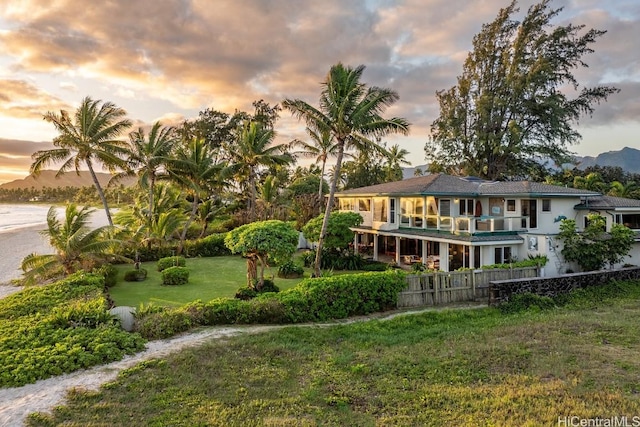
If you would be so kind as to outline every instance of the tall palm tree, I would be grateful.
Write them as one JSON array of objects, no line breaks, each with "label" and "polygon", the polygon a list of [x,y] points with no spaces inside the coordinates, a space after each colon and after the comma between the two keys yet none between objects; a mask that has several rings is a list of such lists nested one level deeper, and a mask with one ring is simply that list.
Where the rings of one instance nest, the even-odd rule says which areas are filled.
[{"label": "tall palm tree", "polygon": [[200,201],[215,189],[220,189],[224,184],[222,176],[224,165],[215,161],[213,149],[201,138],[194,138],[186,145],[179,147],[174,158],[168,162],[167,167],[171,180],[178,184],[188,195],[191,200],[191,211],[181,234],[179,247],[177,252],[181,254],[189,227],[197,216]]},{"label": "tall palm tree", "polygon": [[329,129],[316,130],[307,126],[306,130],[312,141],[311,143],[296,139],[290,143],[290,148],[300,148],[300,150],[292,153],[295,157],[298,155],[304,157],[311,158],[315,157],[316,161],[321,163],[321,172],[318,193],[320,204],[320,209],[324,208],[323,197],[323,187],[326,164],[329,158],[337,156],[338,150],[338,144]]},{"label": "tall palm tree", "polygon": [[102,188],[95,173],[94,167],[99,164],[107,168],[110,172],[114,172],[117,168],[126,168],[124,157],[126,153],[126,142],[116,139],[124,130],[131,126],[131,122],[124,118],[127,112],[110,102],[106,102],[101,105],[101,101],[85,97],[72,117],[66,110],[61,110],[59,115],[50,111],[44,115],[44,120],[53,123],[60,135],[53,139],[54,149],[37,151],[32,156],[33,161],[30,170],[36,177],[42,169],[51,163],[62,163],[56,177],[74,168],[78,175],[81,165],[87,166],[105,210],[109,225],[113,224],[106,198]]},{"label": "tall palm tree", "polygon": [[233,175],[240,179],[245,179],[249,189],[250,195],[248,206],[250,214],[250,220],[254,222],[257,196],[257,190],[258,172],[260,167],[267,167],[277,165],[287,165],[293,162],[292,156],[286,152],[286,145],[271,145],[275,136],[275,132],[271,129],[264,126],[258,122],[253,121],[246,124],[243,128],[233,152],[231,154],[231,164],[229,169]]},{"label": "tall palm tree", "polygon": [[[398,144],[394,144],[388,149],[386,153],[387,161],[387,176],[389,179],[398,177],[393,176],[395,171],[402,171],[402,166],[412,164],[405,158],[409,153],[409,151],[400,147]],[[401,175],[399,179],[403,179]]]},{"label": "tall palm tree", "polygon": [[153,222],[154,210],[154,189],[159,173],[169,160],[172,151],[178,142],[176,133],[174,127],[163,127],[159,122],[155,122],[148,135],[145,135],[145,131],[141,128],[129,134],[129,141],[127,149],[127,159],[129,166],[129,170],[137,173],[140,186],[147,189],[148,193],[148,211],[147,213],[149,225]]},{"label": "tall palm tree", "polygon": [[64,222],[61,222],[57,217],[56,210],[53,205],[49,210],[47,216],[47,229],[40,232],[49,238],[49,243],[55,249],[55,254],[40,255],[33,253],[24,258],[21,265],[27,283],[33,283],[38,279],[46,279],[70,274],[83,269],[90,269],[101,263],[107,262],[109,256],[108,251],[111,247],[120,242],[107,238],[106,234],[112,227],[106,226],[92,230],[88,227],[89,217],[95,210],[88,207],[78,208],[74,203],[66,206]]},{"label": "tall palm tree", "polygon": [[355,68],[347,67],[339,63],[331,67],[320,95],[318,109],[299,99],[285,99],[282,105],[296,117],[305,121],[308,127],[320,130],[328,130],[337,142],[336,166],[324,217],[315,260],[315,274],[320,275],[321,254],[326,233],[330,214],[333,208],[335,191],[345,148],[360,143],[367,145],[375,145],[369,137],[380,137],[392,133],[408,134],[410,124],[403,118],[384,119],[380,114],[399,99],[398,94],[392,90],[373,86],[368,88],[360,80],[365,67],[361,65]]},{"label": "tall palm tree", "polygon": [[607,194],[611,196],[621,197],[628,198],[637,198],[640,194],[640,187],[633,181],[629,181],[624,184],[618,181],[611,182],[609,190]]}]

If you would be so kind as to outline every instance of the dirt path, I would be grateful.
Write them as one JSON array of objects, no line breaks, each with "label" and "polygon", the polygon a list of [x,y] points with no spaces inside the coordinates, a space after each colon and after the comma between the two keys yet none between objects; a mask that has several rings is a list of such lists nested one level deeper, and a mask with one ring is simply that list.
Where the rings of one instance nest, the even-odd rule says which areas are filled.
[{"label": "dirt path", "polygon": [[253,334],[288,327],[328,327],[340,324],[347,324],[375,319],[386,320],[399,316],[445,309],[461,309],[486,307],[486,304],[468,304],[448,307],[428,308],[416,311],[405,311],[359,317],[331,323],[319,324],[256,326],[212,327],[166,340],[149,341],[145,350],[134,355],[128,356],[119,361],[85,370],[50,378],[20,387],[0,389],[0,426],[21,426],[29,413],[36,412],[45,412],[58,405],[64,404],[67,392],[74,388],[90,390],[97,390],[101,385],[115,380],[119,372],[146,360],[165,357],[184,348],[194,347],[208,341],[248,333]]}]

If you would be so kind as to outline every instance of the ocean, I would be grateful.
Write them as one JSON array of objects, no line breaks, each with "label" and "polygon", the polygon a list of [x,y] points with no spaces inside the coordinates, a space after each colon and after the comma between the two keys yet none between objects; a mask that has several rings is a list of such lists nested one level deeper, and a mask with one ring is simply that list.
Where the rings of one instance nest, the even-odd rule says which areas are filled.
[{"label": "ocean", "polygon": [[[24,228],[46,224],[46,219],[49,206],[43,205],[19,204],[0,204],[0,233],[11,231]],[[60,207],[57,211],[62,212],[64,208]]]}]

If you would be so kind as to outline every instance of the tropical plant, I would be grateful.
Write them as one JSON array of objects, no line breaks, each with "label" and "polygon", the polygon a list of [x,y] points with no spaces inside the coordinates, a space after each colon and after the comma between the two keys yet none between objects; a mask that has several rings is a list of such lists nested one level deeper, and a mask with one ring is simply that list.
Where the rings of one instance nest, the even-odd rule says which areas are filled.
[{"label": "tropical plant", "polygon": [[178,255],[182,252],[189,227],[196,217],[201,199],[216,190],[221,188],[225,185],[222,175],[224,164],[214,161],[213,150],[205,143],[204,139],[197,138],[192,140],[187,144],[178,148],[175,157],[171,158],[167,164],[167,168],[171,180],[178,184],[188,195],[191,200],[191,211],[180,236],[180,243],[178,247]]},{"label": "tropical plant", "polygon": [[94,170],[96,165],[102,165],[112,172],[119,168],[126,169],[128,165],[124,159],[127,153],[125,141],[115,139],[132,124],[125,118],[126,112],[109,101],[100,105],[101,101],[85,97],[72,117],[66,110],[61,110],[59,114],[48,112],[44,115],[44,119],[54,125],[59,134],[53,141],[55,148],[48,150],[39,150],[32,155],[33,162],[30,168],[31,173],[37,176],[43,168],[52,163],[62,163],[56,175],[57,177],[73,168],[78,174],[82,165],[87,167],[105,210],[109,225],[113,225],[106,197]]},{"label": "tropical plant", "polygon": [[[298,239],[298,232],[288,223],[277,220],[270,220],[246,224],[229,232],[225,238],[225,245],[234,253],[240,253],[247,258],[247,286],[260,290],[264,283],[264,270],[268,265],[270,259],[275,265],[288,261],[297,249]],[[260,262],[260,275],[257,274],[257,262]]]},{"label": "tropical plant", "polygon": [[33,253],[24,258],[21,265],[26,283],[33,283],[37,280],[53,278],[71,274],[80,270],[91,270],[117,256],[110,254],[110,248],[121,242],[109,238],[107,234],[112,228],[108,226],[99,227],[93,230],[89,229],[89,218],[94,209],[87,207],[78,208],[75,204],[69,204],[66,208],[63,223],[58,218],[54,205],[48,210],[47,219],[47,229],[42,231],[42,235],[46,236],[55,253],[41,255]]},{"label": "tropical plant", "polygon": [[345,150],[352,146],[362,145],[375,146],[370,137],[381,137],[390,133],[408,134],[409,124],[404,118],[385,119],[380,115],[385,109],[397,101],[399,97],[397,93],[389,89],[374,87],[367,88],[360,80],[365,67],[361,65],[355,68],[347,67],[339,63],[331,67],[325,81],[320,96],[318,109],[299,99],[285,99],[282,106],[287,109],[296,117],[305,121],[308,127],[320,131],[327,131],[335,139],[337,147],[336,164],[325,212],[324,221],[318,243],[318,248],[314,268],[316,276],[320,276],[321,255],[329,218],[333,207],[337,183]]},{"label": "tropical plant", "polygon": [[274,165],[287,165],[293,162],[293,158],[285,151],[286,145],[271,145],[275,136],[273,129],[269,128],[258,122],[253,121],[247,123],[244,127],[240,135],[236,146],[230,155],[231,157],[229,169],[239,182],[245,180],[249,193],[248,205],[250,217],[250,222],[256,219],[256,208],[258,173],[260,167],[266,167]]},{"label": "tropical plant", "polygon": [[[356,227],[362,224],[363,220],[362,216],[358,213],[354,212],[335,212],[330,216],[325,234],[325,247],[328,249],[342,249],[347,248],[349,244],[353,242],[354,238],[354,233],[350,228]],[[324,222],[324,213],[312,219],[304,226],[302,230],[306,238],[312,241],[318,241],[322,231],[322,225]]]},{"label": "tropical plant", "polygon": [[609,190],[607,194],[611,196],[627,198],[640,198],[640,187],[633,181],[629,181],[624,184],[618,181],[611,182]]},{"label": "tropical plant", "polygon": [[[308,127],[305,129],[311,138],[311,143],[296,139],[289,144],[293,148],[300,148],[300,150],[292,153],[295,156],[300,156],[308,158],[315,158],[316,163],[320,162],[321,166],[320,171],[320,181],[318,187],[318,197],[320,201],[320,210],[324,206],[323,189],[326,164],[329,158],[337,156],[338,148],[334,135],[327,129],[318,130]],[[344,152],[343,156],[349,155]]]},{"label": "tropical plant", "polygon": [[558,165],[568,162],[570,156],[567,147],[578,142],[581,136],[572,125],[584,114],[591,114],[594,110],[593,105],[604,101],[619,89],[609,86],[583,87],[575,98],[571,98],[571,92],[578,92],[579,85],[572,69],[587,66],[582,57],[594,51],[591,46],[605,31],[592,29],[582,32],[584,25],[551,25],[563,9],[550,9],[550,0],[543,0],[531,6],[520,23],[511,17],[518,13],[517,2],[513,0],[508,7],[502,9],[493,22],[483,25],[482,30],[473,38],[473,49],[468,55],[456,85],[449,89],[437,92],[441,115],[431,124],[431,138],[425,147],[426,156],[431,162],[431,170],[468,175],[473,175],[492,180],[539,176],[543,167],[539,159],[551,159]]},{"label": "tropical plant", "polygon": [[607,186],[598,172],[588,173],[586,176],[578,176],[574,177],[573,186],[575,188],[598,192],[604,192]]},{"label": "tropical plant", "polygon": [[148,195],[148,207],[147,216],[149,225],[152,224],[155,213],[154,208],[154,191],[156,180],[169,159],[172,151],[178,140],[174,128],[170,127],[163,127],[159,122],[155,122],[147,136],[144,129],[140,128],[136,131],[130,133],[127,151],[127,159],[129,166],[127,173],[136,173],[138,176],[138,182],[141,188],[146,188]]},{"label": "tropical plant", "polygon": [[386,154],[387,160],[387,181],[396,181],[402,179],[402,166],[411,164],[406,158],[410,151],[400,147],[398,144],[394,144],[388,149]]}]

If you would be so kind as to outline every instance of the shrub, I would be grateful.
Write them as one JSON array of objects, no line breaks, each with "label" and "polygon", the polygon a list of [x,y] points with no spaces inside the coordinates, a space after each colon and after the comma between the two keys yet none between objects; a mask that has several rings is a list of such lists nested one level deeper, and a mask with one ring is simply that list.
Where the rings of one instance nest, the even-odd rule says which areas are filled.
[{"label": "shrub", "polygon": [[[355,270],[361,270],[367,262],[365,260],[361,255],[345,249],[346,250],[323,250],[321,261],[321,269],[346,270],[352,271]],[[315,251],[307,251],[301,256],[305,267],[312,267],[315,261]]]},{"label": "shrub", "polygon": [[277,277],[282,278],[297,278],[302,277],[304,273],[304,268],[296,264],[292,261],[288,261],[279,266],[278,270]]},{"label": "shrub", "polygon": [[388,264],[377,261],[369,261],[364,264],[361,269],[364,271],[369,271],[373,272],[374,271],[376,272],[385,271],[389,268]]},{"label": "shrub", "polygon": [[128,282],[141,281],[145,280],[147,276],[147,270],[142,268],[138,269],[128,270],[124,272],[124,280]]},{"label": "shrub", "polygon": [[115,285],[117,281],[117,275],[118,271],[113,265],[109,264],[105,264],[93,270],[92,273],[102,276],[104,279],[104,284],[105,288],[109,288]]},{"label": "shrub", "polygon": [[174,267],[176,266],[181,267],[185,267],[186,263],[186,259],[182,256],[170,256],[172,257],[167,257],[159,259],[157,263],[157,270],[162,271],[170,267]]},{"label": "shrub", "polygon": [[209,257],[229,255],[231,253],[224,243],[226,233],[215,233],[217,234],[212,234],[201,239],[186,241],[185,244],[185,253],[190,257]]},{"label": "shrub", "polygon": [[159,312],[152,313],[144,317],[136,322],[136,331],[146,338],[151,339],[161,339],[170,337],[178,333],[186,331],[192,327],[197,326],[192,320],[190,313],[181,309],[172,309]]},{"label": "shrub", "polygon": [[270,292],[272,293],[276,293],[280,292],[280,290],[275,284],[272,280],[266,279],[265,279],[261,288],[258,292],[261,293],[266,293]]},{"label": "shrub", "polygon": [[183,285],[188,283],[189,276],[189,272],[187,268],[179,266],[171,267],[162,270],[162,285]]},{"label": "shrub", "polygon": [[255,298],[258,294],[258,292],[252,287],[246,286],[238,289],[235,295],[235,298],[241,300],[249,300]]}]

